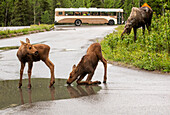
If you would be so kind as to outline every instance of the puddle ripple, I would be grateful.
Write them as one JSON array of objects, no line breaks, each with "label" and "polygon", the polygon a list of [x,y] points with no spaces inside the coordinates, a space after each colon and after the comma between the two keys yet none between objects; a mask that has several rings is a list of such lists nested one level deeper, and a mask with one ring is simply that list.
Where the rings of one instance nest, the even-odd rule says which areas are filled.
[{"label": "puddle ripple", "polygon": [[23,79],[23,85],[21,89],[17,88],[19,80],[14,80],[0,81],[0,109],[3,109],[20,105],[28,103],[38,102],[40,101],[57,100],[62,99],[75,98],[83,96],[87,96],[90,95],[95,94],[102,88],[99,86],[78,86],[75,84],[72,85],[74,86],[67,86],[66,83],[66,79],[57,79],[55,80],[56,82],[53,88],[48,88],[49,83],[50,79],[44,78],[32,78],[31,80],[32,84],[32,88],[31,90],[27,89],[28,79]]}]

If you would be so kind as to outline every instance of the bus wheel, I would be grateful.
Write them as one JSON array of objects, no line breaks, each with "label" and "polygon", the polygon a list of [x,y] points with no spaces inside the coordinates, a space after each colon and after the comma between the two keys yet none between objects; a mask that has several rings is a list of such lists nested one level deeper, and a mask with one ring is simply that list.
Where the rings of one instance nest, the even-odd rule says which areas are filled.
[{"label": "bus wheel", "polygon": [[110,25],[114,25],[114,20],[109,20],[108,24]]},{"label": "bus wheel", "polygon": [[81,20],[77,19],[75,22],[76,27],[77,26],[80,26],[82,24]]}]

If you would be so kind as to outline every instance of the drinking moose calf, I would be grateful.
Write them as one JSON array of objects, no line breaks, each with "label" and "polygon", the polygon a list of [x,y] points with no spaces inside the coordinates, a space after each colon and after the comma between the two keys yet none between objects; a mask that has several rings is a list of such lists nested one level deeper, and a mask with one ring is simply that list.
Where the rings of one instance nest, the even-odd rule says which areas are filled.
[{"label": "drinking moose calf", "polygon": [[[85,84],[89,85],[94,84],[99,84],[102,82],[98,81],[91,81],[92,78],[99,61],[100,59],[104,66],[104,78],[103,83],[106,83],[107,77],[107,61],[103,58],[101,50],[101,45],[99,43],[95,43],[91,45],[88,49],[86,55],[84,55],[77,66],[75,65],[73,66],[72,71],[70,74],[68,81],[67,79],[67,84],[70,84],[76,80],[78,85]],[[86,75],[87,73],[88,75],[88,76],[86,80],[87,81],[82,81],[82,80]]]}]

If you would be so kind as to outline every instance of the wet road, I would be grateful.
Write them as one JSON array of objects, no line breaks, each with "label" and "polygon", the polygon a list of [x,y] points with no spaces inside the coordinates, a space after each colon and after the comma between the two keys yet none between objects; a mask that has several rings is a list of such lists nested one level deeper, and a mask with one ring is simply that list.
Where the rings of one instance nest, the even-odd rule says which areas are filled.
[{"label": "wet road", "polygon": [[[95,95],[83,96],[84,97],[79,96],[80,90],[74,87],[68,88],[68,94],[70,94],[70,97],[80,97],[78,98],[64,99],[49,101],[45,101],[41,100],[38,102],[29,103],[18,106],[0,110],[0,114],[50,114],[77,115],[81,114],[108,115],[114,114],[119,115],[166,115],[170,114],[170,76],[168,75],[155,74],[147,72],[119,67],[108,64],[108,80],[107,84],[100,84],[101,89]],[[12,39],[6,39],[0,40],[0,47],[11,46],[19,46],[20,44],[19,40],[25,41],[26,36],[31,39],[31,43],[43,43],[47,44],[51,46],[50,58],[55,65],[55,72],[56,78],[67,79],[70,72],[73,64],[77,64],[81,58],[85,53],[89,45],[97,40],[101,39],[106,35],[114,30],[115,26],[86,26],[82,27],[57,27],[57,31],[46,32],[37,34],[33,34],[19,37]],[[18,50],[9,50],[7,51],[0,51],[0,72],[1,70],[0,80],[10,80],[19,79],[19,71],[20,65],[18,59],[17,61],[16,52]],[[49,70],[43,62],[38,62],[34,64],[32,78],[49,78]],[[101,62],[100,62],[94,75],[93,80],[99,80],[103,82],[104,68]],[[27,81],[22,88],[23,92],[30,92],[26,90],[27,85]],[[27,66],[24,72],[24,78],[27,78]],[[58,90],[55,90],[54,96],[58,94]],[[63,83],[61,86],[67,87],[67,85]],[[16,84],[16,90],[18,90],[17,87],[18,84]],[[57,87],[57,82],[54,86]],[[36,84],[31,87],[36,87]],[[86,93],[89,91],[86,89]],[[33,88],[33,92],[35,93]]]}]

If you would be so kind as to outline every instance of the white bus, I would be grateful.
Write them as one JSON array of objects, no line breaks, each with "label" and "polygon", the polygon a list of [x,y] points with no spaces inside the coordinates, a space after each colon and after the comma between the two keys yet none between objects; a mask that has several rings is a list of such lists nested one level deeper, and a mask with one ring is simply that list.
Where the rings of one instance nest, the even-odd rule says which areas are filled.
[{"label": "white bus", "polygon": [[79,26],[83,23],[92,24],[107,24],[111,25],[118,24],[122,24],[123,16],[123,9],[103,8],[56,8],[55,11],[55,23],[73,23],[77,26]]}]

